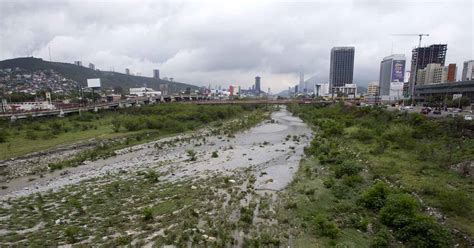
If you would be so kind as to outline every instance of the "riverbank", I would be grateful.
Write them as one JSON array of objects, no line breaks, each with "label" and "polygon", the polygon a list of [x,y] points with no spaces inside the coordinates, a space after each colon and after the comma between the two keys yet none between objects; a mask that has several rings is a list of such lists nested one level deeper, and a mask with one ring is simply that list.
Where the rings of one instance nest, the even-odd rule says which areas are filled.
[{"label": "riverbank", "polygon": [[449,119],[429,119],[422,115],[388,111],[375,107],[365,107],[359,108],[336,104],[325,108],[310,106],[290,106],[293,112],[315,128],[315,137],[307,151],[308,159],[301,165],[295,180],[283,196],[285,200],[284,216],[289,219],[295,234],[295,242],[303,247],[313,244],[324,246],[338,245],[353,247],[387,247],[403,245],[417,247],[472,247],[474,199],[472,184],[473,170],[469,165],[474,159],[474,126],[461,118]]},{"label": "riverbank", "polygon": [[0,225],[3,245],[27,245],[53,246],[71,243],[78,243],[110,246],[131,244],[140,246],[155,245],[182,245],[191,244],[203,246],[222,246],[229,243],[238,246],[257,244],[284,244],[291,241],[285,223],[279,223],[276,215],[280,200],[279,194],[293,179],[304,151],[312,137],[311,130],[298,118],[293,116],[283,108],[272,113],[270,119],[244,132],[231,133],[213,130],[174,137],[121,150],[115,156],[70,169],[68,173],[46,180],[45,185],[35,181],[30,188],[4,194],[0,211]]}]

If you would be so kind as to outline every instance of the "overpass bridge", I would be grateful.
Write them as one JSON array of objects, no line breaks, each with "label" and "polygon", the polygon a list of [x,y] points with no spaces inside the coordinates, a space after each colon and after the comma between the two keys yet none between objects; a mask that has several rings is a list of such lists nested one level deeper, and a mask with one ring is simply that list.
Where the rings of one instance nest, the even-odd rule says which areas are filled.
[{"label": "overpass bridge", "polygon": [[242,104],[276,104],[280,105],[293,104],[325,104],[329,102],[321,100],[306,100],[288,99],[290,100],[280,99],[276,100],[268,99],[240,100],[217,100],[202,96],[179,95],[177,96],[149,97],[139,97],[123,100],[100,103],[78,106],[72,106],[50,110],[17,111],[0,113],[0,119],[8,119],[13,121],[17,119],[31,118],[47,116],[57,116],[61,117],[67,114],[110,109],[121,108],[143,105],[154,104],[181,103],[184,104],[211,105],[218,105],[231,104],[235,105]]}]

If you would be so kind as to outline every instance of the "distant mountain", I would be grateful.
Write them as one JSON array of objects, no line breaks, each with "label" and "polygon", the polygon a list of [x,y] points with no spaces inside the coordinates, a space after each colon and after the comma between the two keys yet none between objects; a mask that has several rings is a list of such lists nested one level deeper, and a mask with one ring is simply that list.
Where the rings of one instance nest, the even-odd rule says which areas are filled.
[{"label": "distant mountain", "polygon": [[367,88],[362,86],[357,86],[357,93],[359,94],[363,94],[367,93]]},{"label": "distant mountain", "polygon": [[200,88],[194,85],[177,82],[174,82],[158,79],[148,77],[128,75],[121,73],[106,71],[93,70],[85,67],[67,63],[53,62],[45,61],[38,58],[26,57],[24,58],[18,58],[0,61],[0,69],[12,68],[10,69],[20,68],[31,71],[42,70],[54,70],[66,78],[71,79],[86,87],[87,78],[101,78],[102,88],[110,88],[121,87],[127,93],[129,88],[146,86],[159,91],[160,85],[167,84],[169,93],[174,93],[185,90],[188,86],[193,90]]},{"label": "distant mountain", "polygon": [[275,95],[283,97],[288,97],[289,90],[288,92],[288,90],[284,90],[280,92]]}]

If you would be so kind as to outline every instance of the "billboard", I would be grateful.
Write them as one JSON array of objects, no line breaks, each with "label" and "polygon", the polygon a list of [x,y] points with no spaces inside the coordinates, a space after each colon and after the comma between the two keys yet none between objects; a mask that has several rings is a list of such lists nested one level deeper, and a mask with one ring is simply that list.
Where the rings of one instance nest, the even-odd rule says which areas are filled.
[{"label": "billboard", "polygon": [[391,82],[404,82],[405,66],[405,60],[393,60],[392,65],[392,69]]},{"label": "billboard", "polygon": [[92,88],[99,88],[101,87],[101,83],[100,78],[94,78],[90,79],[87,79],[87,87]]}]

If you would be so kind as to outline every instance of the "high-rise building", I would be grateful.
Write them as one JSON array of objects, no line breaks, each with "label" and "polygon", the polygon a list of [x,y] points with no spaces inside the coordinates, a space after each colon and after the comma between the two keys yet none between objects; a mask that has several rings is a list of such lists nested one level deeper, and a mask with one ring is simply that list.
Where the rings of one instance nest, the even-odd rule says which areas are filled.
[{"label": "high-rise building", "polygon": [[372,96],[379,96],[380,93],[379,88],[380,90],[378,82],[373,82],[369,84],[367,90],[367,95]]},{"label": "high-rise building", "polygon": [[427,47],[419,47],[412,50],[411,68],[410,81],[410,95],[413,93],[414,87],[417,83],[418,76],[416,75],[419,69],[425,69],[428,64],[439,64],[444,66],[446,57],[447,44],[434,44]]},{"label": "high-rise building", "polygon": [[302,92],[306,92],[306,88],[304,84],[305,84],[304,77],[304,69],[301,65],[299,76],[299,91]]},{"label": "high-rise building", "polygon": [[125,69],[125,74],[128,75],[130,75],[130,69],[128,68]]},{"label": "high-rise building", "polygon": [[82,66],[82,61],[74,61],[74,64],[77,66]]},{"label": "high-rise building", "polygon": [[95,65],[93,63],[89,63],[89,69],[95,70]]},{"label": "high-rise building", "polygon": [[355,47],[334,47],[331,49],[330,64],[330,71],[329,82],[331,92],[334,87],[341,87],[347,84],[353,84],[354,61]]},{"label": "high-rise building", "polygon": [[256,95],[260,95],[261,89],[261,78],[260,76],[256,76],[255,79],[255,91]]},{"label": "high-rise building", "polygon": [[474,60],[468,60],[470,61],[466,61],[463,63],[462,80],[463,81],[465,81],[474,80]]},{"label": "high-rise building", "polygon": [[158,79],[160,79],[160,74],[159,69],[154,69],[153,72],[153,78]]},{"label": "high-rise building", "polygon": [[444,83],[449,82],[455,82],[455,74],[456,68],[455,64],[451,64],[448,66],[443,66],[439,64],[432,63],[427,65],[426,68],[418,70],[417,77],[417,85],[436,84]]},{"label": "high-rise building", "polygon": [[402,54],[394,54],[384,58],[381,62],[380,69],[379,83],[380,95],[382,96],[386,96],[390,95],[390,86],[392,82],[404,82],[405,66],[406,57]]}]

